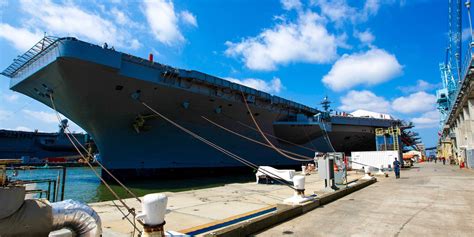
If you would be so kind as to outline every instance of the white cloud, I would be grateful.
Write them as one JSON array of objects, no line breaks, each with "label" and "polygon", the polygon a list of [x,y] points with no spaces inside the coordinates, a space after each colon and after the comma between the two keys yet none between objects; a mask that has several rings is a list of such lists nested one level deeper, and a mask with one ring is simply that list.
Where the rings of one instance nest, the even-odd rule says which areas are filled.
[{"label": "white cloud", "polygon": [[300,9],[302,8],[302,2],[301,4],[300,0],[281,0],[281,5],[282,3],[283,7],[285,10]]},{"label": "white cloud", "polygon": [[270,82],[265,81],[260,79],[249,78],[240,80],[239,79],[231,78],[225,78],[228,80],[232,82],[250,87],[259,90],[264,91],[268,93],[278,93],[284,88],[279,78],[274,77]]},{"label": "white cloud", "polygon": [[359,91],[351,90],[346,95],[341,98],[341,106],[338,107],[339,110],[351,112],[360,109],[366,110],[374,112],[384,113],[388,113],[390,110],[390,102],[385,99],[385,98],[375,95],[373,92],[366,90]]},{"label": "white cloud", "polygon": [[418,113],[430,111],[434,110],[436,106],[436,96],[427,93],[422,91],[415,93],[411,94],[405,97],[404,96],[396,98],[392,103],[392,107],[395,111],[403,113],[413,113],[417,112]]},{"label": "white cloud", "polygon": [[375,40],[375,36],[373,35],[369,29],[366,30],[361,32],[357,31],[354,31],[354,36],[362,43],[367,45],[371,45],[374,40]]},{"label": "white cloud", "polygon": [[112,8],[110,12],[114,16],[115,20],[118,24],[123,25],[130,22],[130,20],[124,12],[117,9],[118,8],[114,8],[116,7]]},{"label": "white cloud", "polygon": [[39,120],[45,123],[59,123],[57,118],[55,114],[42,111],[34,111],[26,109],[23,109],[22,112],[29,117]]},{"label": "white cloud", "polygon": [[357,53],[349,55],[345,54],[339,59],[336,62],[332,67],[328,74],[324,76],[322,80],[325,85],[336,91],[339,91],[351,88],[357,85],[375,85],[389,80],[401,74],[402,72],[402,68],[395,56],[381,49],[374,48],[362,53]]},{"label": "white cloud", "polygon": [[318,5],[321,10],[322,15],[326,17],[330,20],[336,23],[336,25],[341,26],[344,22],[348,21],[354,24],[360,22],[364,22],[368,20],[368,17],[377,14],[380,6],[380,0],[366,0],[362,8],[358,9],[349,5],[347,0],[313,0],[312,3],[314,5]]},{"label": "white cloud", "polygon": [[[137,40],[123,27],[119,27],[109,20],[102,17],[98,14],[94,12],[90,12],[76,5],[70,1],[63,3],[56,3],[49,0],[41,1],[34,1],[22,0],[20,5],[22,10],[27,14],[28,19],[22,29],[42,29],[50,35],[62,35],[73,36],[93,41],[100,44],[106,42],[117,47],[121,47],[128,48],[132,40]],[[125,15],[115,18],[119,21],[126,21]],[[121,15],[116,10],[115,14]]]},{"label": "white cloud", "polygon": [[351,7],[347,4],[346,0],[317,0],[313,2],[315,3],[314,4],[320,7],[322,15],[326,17],[330,20],[339,24],[346,20],[351,19],[354,21],[356,16],[357,9]]},{"label": "white cloud", "polygon": [[11,94],[7,94],[3,95],[3,99],[9,102],[13,102],[18,100],[19,99],[19,95],[17,93],[13,93]]},{"label": "white cloud", "polygon": [[380,1],[382,0],[366,0],[365,5],[364,3],[363,13],[367,15],[375,15],[378,11],[380,7]]},{"label": "white cloud", "polygon": [[8,24],[0,23],[0,37],[8,41],[17,49],[21,51],[25,51],[29,49],[40,40],[43,36],[43,34],[36,32],[32,32],[25,28],[16,28]]},{"label": "white cloud", "polygon": [[20,131],[34,131],[30,128],[25,126],[18,126],[13,130]]},{"label": "white cloud", "polygon": [[347,42],[348,37],[346,33],[344,32],[336,37],[336,43],[338,47],[345,49],[351,50],[352,48],[353,47],[349,44]]},{"label": "white cloud", "polygon": [[173,45],[177,43],[183,42],[185,39],[180,30],[178,24],[178,18],[174,8],[174,4],[168,0],[148,0],[143,3],[143,10],[149,25],[152,31],[153,36],[159,41],[167,45]]},{"label": "white cloud", "polygon": [[142,45],[137,39],[132,39],[134,40],[131,40],[130,44],[130,48],[132,49],[136,49],[135,50],[140,48]]},{"label": "white cloud", "polygon": [[186,10],[180,13],[181,20],[185,23],[192,26],[196,27],[198,26],[196,18],[192,13]]},{"label": "white cloud", "polygon": [[411,93],[421,91],[430,91],[434,89],[439,88],[441,87],[441,83],[436,84],[432,84],[426,81],[422,80],[417,80],[417,81],[416,85],[412,86],[399,86],[398,89],[406,93]]},{"label": "white cloud", "polygon": [[434,128],[439,126],[440,116],[439,112],[435,110],[434,110],[422,114],[420,117],[413,118],[411,121],[415,124],[416,128]]},{"label": "white cloud", "polygon": [[271,29],[266,29],[257,36],[243,39],[238,43],[226,42],[227,49],[224,53],[228,56],[241,57],[247,67],[256,70],[274,70],[280,64],[285,64],[293,62],[327,63],[335,59],[337,55],[337,46],[336,37],[330,34],[325,27],[323,19],[317,14],[311,11],[307,11],[303,13],[298,13],[298,18],[296,22],[281,22]]},{"label": "white cloud", "polygon": [[8,111],[6,110],[0,109],[0,121],[5,120],[6,120],[12,116],[14,114],[10,111]]}]

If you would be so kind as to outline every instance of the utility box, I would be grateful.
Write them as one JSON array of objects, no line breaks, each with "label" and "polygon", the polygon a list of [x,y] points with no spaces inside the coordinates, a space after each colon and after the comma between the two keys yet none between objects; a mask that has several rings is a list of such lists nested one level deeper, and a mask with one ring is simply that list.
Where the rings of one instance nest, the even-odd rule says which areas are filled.
[{"label": "utility box", "polygon": [[330,171],[328,167],[329,167],[329,161],[328,157],[325,156],[318,159],[318,173],[320,178],[323,179],[331,179],[331,176]]},{"label": "utility box", "polygon": [[[340,167],[338,166],[344,164],[344,153],[339,153],[333,152],[335,153],[328,153],[323,157],[318,159],[318,171],[320,178],[325,180],[325,191],[331,191],[339,189],[336,185],[339,182],[335,179],[336,175],[340,180],[345,180],[345,176],[339,173],[339,169],[335,173],[335,167]],[[344,181],[339,181],[340,184],[343,184]],[[344,173],[345,174],[345,170]]]},{"label": "utility box", "polygon": [[347,170],[345,161],[344,160],[345,154],[341,152],[335,152],[331,153],[327,153],[328,156],[334,160],[334,168],[333,166],[334,174],[334,178],[335,184],[340,185],[346,184],[345,183],[347,174]]},{"label": "utility box", "polygon": [[361,152],[351,152],[352,168],[355,169],[361,169],[366,166],[369,166],[373,170],[374,168],[378,169],[383,166],[384,169],[388,168],[393,166],[393,163],[396,157],[400,163],[401,162],[400,158],[399,151],[365,151]]}]

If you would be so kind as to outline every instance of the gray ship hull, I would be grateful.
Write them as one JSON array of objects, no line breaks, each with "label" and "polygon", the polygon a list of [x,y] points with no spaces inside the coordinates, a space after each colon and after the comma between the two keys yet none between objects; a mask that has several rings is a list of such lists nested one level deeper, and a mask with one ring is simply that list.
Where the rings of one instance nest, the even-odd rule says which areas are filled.
[{"label": "gray ship hull", "polygon": [[[310,157],[314,157],[314,151],[332,151],[323,129],[325,128],[336,151],[375,150],[374,128],[388,126],[390,121],[369,121],[361,124],[328,123],[327,128],[312,118],[318,111],[296,103],[201,73],[179,70],[75,40],[65,40],[40,57],[46,58],[20,69],[12,78],[11,88],[52,107],[47,93],[52,92],[57,110],[75,122],[92,136],[100,152],[102,164],[119,176],[164,175],[177,171],[183,174],[192,169],[200,172],[242,168],[243,164],[206,145],[178,129],[169,123],[157,117],[153,113],[132,97],[134,93],[139,92],[141,100],[180,125],[257,165],[269,165],[279,167],[297,166],[302,162],[283,157],[271,149],[234,135],[206,121],[204,117],[226,128],[253,139],[264,142],[262,138],[255,129],[243,101],[242,94],[248,99],[251,110],[263,131],[267,133],[271,142],[280,148]],[[288,122],[288,126],[280,126],[279,121]],[[305,120],[294,119],[303,117]]]}]

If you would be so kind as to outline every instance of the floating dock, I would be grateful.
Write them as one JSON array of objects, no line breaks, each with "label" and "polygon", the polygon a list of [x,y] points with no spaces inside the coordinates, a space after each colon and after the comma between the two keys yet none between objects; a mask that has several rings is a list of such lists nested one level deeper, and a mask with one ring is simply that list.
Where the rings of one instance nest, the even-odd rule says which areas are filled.
[{"label": "floating dock", "polygon": [[[170,230],[190,235],[220,235],[224,232],[241,231],[248,231],[252,232],[262,227],[267,227],[304,213],[326,203],[341,197],[356,190],[358,186],[368,185],[371,181],[357,182],[364,174],[349,170],[347,180],[350,188],[342,188],[335,192],[326,193],[322,191],[324,187],[324,180],[319,178],[317,172],[306,177],[306,195],[317,194],[317,199],[304,205],[293,206],[289,205],[282,205],[284,199],[293,196],[293,190],[283,185],[270,185],[251,183],[236,183],[212,188],[179,192],[167,192],[168,201],[165,230]],[[101,217],[104,236],[130,236],[133,232],[133,227],[125,220],[117,209],[116,204],[121,207],[117,201],[107,201],[89,204]],[[140,210],[140,203],[131,198],[124,201],[131,207]],[[248,224],[257,219],[259,220],[258,227]],[[248,227],[239,226],[245,223]],[[246,230],[246,227],[254,230]]]}]

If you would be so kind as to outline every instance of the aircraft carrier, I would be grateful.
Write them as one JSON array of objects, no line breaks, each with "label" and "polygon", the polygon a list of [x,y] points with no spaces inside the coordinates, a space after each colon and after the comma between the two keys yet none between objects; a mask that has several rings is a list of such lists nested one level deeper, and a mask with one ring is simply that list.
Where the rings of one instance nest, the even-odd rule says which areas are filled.
[{"label": "aircraft carrier", "polygon": [[[11,78],[11,89],[24,94],[53,108],[49,95],[53,96],[56,109],[79,125],[92,136],[98,148],[103,165],[120,177],[134,177],[158,175],[169,175],[224,171],[243,168],[243,164],[232,159],[190,136],[156,115],[137,100],[138,95],[140,100],[178,124],[257,165],[266,165],[281,167],[300,165],[301,161],[287,159],[274,150],[263,146],[243,137],[265,142],[250,118],[252,114],[272,144],[279,148],[313,158],[315,151],[339,151],[343,152],[375,150],[375,128],[391,126],[399,121],[389,118],[370,118],[341,115],[330,115],[328,111],[323,111],[197,71],[180,69],[154,62],[151,58],[145,59],[120,52],[106,46],[100,46],[69,37],[63,38],[45,37],[27,52],[16,59],[2,74]],[[229,132],[230,130],[243,136],[238,136]],[[250,108],[251,115],[246,107],[247,102]]]},{"label": "aircraft carrier", "polygon": [[[68,121],[66,120],[62,120],[59,126],[59,131],[53,133],[34,131],[23,131],[0,129],[0,159],[21,159],[23,164],[43,164],[49,159],[69,157],[78,155],[73,146],[64,134]],[[84,146],[90,142],[88,138],[87,134],[75,133],[71,135],[73,136]]]}]

